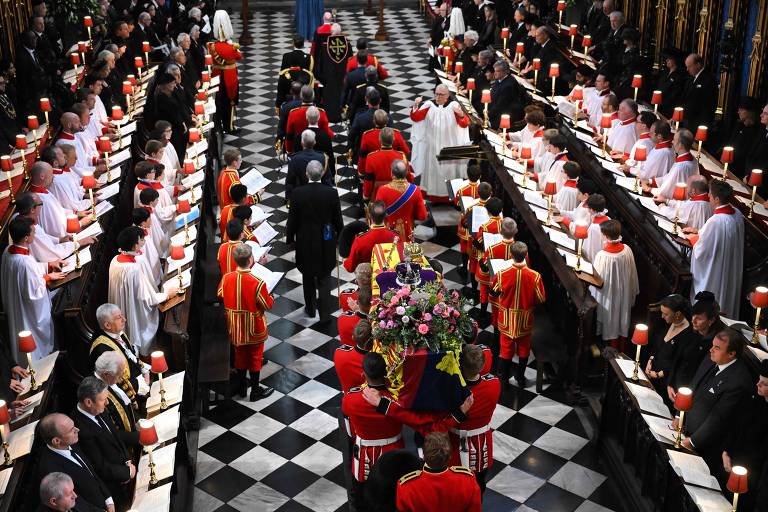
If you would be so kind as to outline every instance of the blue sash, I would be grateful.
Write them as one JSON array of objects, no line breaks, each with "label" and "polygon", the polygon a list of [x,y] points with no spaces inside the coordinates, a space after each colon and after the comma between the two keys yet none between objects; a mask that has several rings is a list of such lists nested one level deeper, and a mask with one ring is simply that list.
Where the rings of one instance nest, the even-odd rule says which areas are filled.
[{"label": "blue sash", "polygon": [[401,207],[407,203],[407,202],[415,192],[417,188],[415,184],[409,184],[409,186],[397,200],[391,205],[386,209],[386,214],[391,215],[398,211]]}]

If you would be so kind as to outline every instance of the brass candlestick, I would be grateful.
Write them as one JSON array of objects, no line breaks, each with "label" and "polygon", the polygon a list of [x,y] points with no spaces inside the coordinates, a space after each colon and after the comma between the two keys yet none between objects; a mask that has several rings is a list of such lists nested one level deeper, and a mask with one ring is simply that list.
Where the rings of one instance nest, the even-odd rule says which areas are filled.
[{"label": "brass candlestick", "polygon": [[758,331],[759,323],[761,315],[761,307],[756,307],[755,322],[754,320],[753,334],[750,341],[751,345],[759,345],[759,336]]},{"label": "brass candlestick", "polygon": [[677,202],[676,200],[676,207],[675,214],[673,231],[673,235],[677,236],[678,234],[679,212],[680,206],[680,202],[682,202],[678,200]]},{"label": "brass candlestick", "polygon": [[684,411],[680,411],[680,417],[676,434],[674,447],[678,449],[681,447],[682,435],[683,424],[684,418]]},{"label": "brass candlestick", "polygon": [[488,115],[488,103],[484,103],[484,128],[486,128],[487,129],[489,124]]},{"label": "brass candlestick", "polygon": [[109,151],[104,151],[105,157],[105,161],[107,176],[107,183],[110,183],[112,180],[111,176],[111,172],[109,160]]},{"label": "brass candlestick", "polygon": [[95,200],[92,187],[87,190],[89,191],[89,195],[92,205],[92,221],[97,221],[96,206]]},{"label": "brass candlestick", "polygon": [[757,186],[753,186],[752,189],[751,200],[749,208],[748,217],[749,218],[751,219],[753,215],[753,211],[755,203],[756,194]]},{"label": "brass candlestick", "polygon": [[153,454],[152,456],[153,449],[148,447],[148,455],[149,461],[148,466],[150,470],[150,484],[155,486],[158,482],[158,479],[155,470],[156,465],[153,460]]},{"label": "brass candlestick", "polygon": [[185,239],[185,245],[189,244],[191,240],[190,239],[188,224],[187,216],[185,213],[184,217],[184,221]]},{"label": "brass candlestick", "polygon": [[638,165],[637,171],[635,177],[634,189],[634,193],[640,194],[640,189],[639,184],[641,171],[642,163],[643,162],[637,161],[637,167]]},{"label": "brass candlestick", "polygon": [[9,434],[7,436],[5,429],[5,425],[0,425],[0,432],[2,439],[2,446],[4,453],[4,460],[3,465],[7,466],[11,464],[12,462],[9,451],[9,443],[7,442],[7,438]]},{"label": "brass candlestick", "polygon": [[636,382],[640,379],[638,374],[639,372],[640,361],[641,345],[637,344],[636,347],[636,357],[634,363],[633,372],[631,380]]},{"label": "brass candlestick", "polygon": [[548,195],[548,209],[547,214],[546,225],[549,226],[551,225],[552,211],[552,195]]},{"label": "brass candlestick", "polygon": [[[168,405],[165,398],[166,390],[165,392],[164,385],[163,374],[161,371],[159,374],[159,385],[160,389],[159,391],[161,398],[160,409],[163,410],[167,409]],[[180,286],[181,284],[181,275],[180,271],[181,267],[179,267],[179,272]]]},{"label": "brass candlestick", "polygon": [[15,197],[13,189],[13,185],[10,171],[6,172],[6,173],[8,184],[9,191],[10,195],[10,203],[13,204],[15,203]]},{"label": "brass candlestick", "polygon": [[39,387],[35,379],[35,372],[32,363],[32,355],[28,351],[27,355],[28,363],[28,369],[30,376],[30,387],[32,391],[36,391]]},{"label": "brass candlestick", "polygon": [[580,271],[580,266],[582,254],[582,245],[583,241],[581,238],[577,239],[577,260],[575,268],[575,271]]}]

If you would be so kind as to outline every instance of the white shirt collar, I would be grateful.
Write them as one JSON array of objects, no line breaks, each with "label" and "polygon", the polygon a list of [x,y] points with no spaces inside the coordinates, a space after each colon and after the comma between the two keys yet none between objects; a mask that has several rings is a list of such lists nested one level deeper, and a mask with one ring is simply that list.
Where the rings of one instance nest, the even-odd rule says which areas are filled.
[{"label": "white shirt collar", "polygon": [[70,459],[78,463],[78,465],[82,465],[72,456],[71,448],[69,446],[65,449],[58,449],[53,447],[49,445],[47,445],[50,450],[60,455]]},{"label": "white shirt collar", "polygon": [[694,77],[694,82],[696,81],[703,71],[704,69],[702,66],[702,68]]},{"label": "white shirt collar", "polygon": [[725,364],[721,365],[716,365],[718,366],[718,370],[717,373],[719,373],[736,362],[736,359],[733,359],[733,360]]},{"label": "white shirt collar", "polygon": [[77,410],[85,416],[92,420],[92,421],[100,427],[102,426],[101,424],[95,416],[83,409],[79,403],[77,405]]}]

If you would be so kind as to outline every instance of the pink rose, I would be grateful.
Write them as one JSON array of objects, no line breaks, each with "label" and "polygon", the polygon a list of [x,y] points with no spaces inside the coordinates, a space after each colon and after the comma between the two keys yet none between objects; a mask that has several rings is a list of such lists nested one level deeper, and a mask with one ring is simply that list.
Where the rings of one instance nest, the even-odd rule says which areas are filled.
[{"label": "pink rose", "polygon": [[459,311],[455,309],[453,313],[454,317],[458,318],[460,315]]},{"label": "pink rose", "polygon": [[396,313],[399,315],[405,315],[406,310],[405,309],[403,306],[398,306],[396,309]]},{"label": "pink rose", "polygon": [[385,329],[387,324],[386,323],[387,322],[383,321],[384,320],[380,321],[379,326],[381,329]]},{"label": "pink rose", "polygon": [[419,333],[423,335],[427,334],[429,330],[428,326],[424,324],[419,324],[418,329]]},{"label": "pink rose", "polygon": [[424,321],[428,322],[432,319],[432,315],[429,313],[424,313],[423,318]]},{"label": "pink rose", "polygon": [[437,296],[438,299],[441,300],[443,299],[443,295],[442,293],[438,293]]}]

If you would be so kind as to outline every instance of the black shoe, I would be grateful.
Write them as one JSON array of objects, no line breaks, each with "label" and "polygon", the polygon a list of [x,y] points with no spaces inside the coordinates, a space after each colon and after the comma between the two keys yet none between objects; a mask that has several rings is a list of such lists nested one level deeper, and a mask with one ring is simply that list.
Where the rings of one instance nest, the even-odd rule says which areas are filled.
[{"label": "black shoe", "polygon": [[257,384],[258,385],[252,386],[250,396],[250,401],[253,402],[263,399],[269,396],[274,392],[274,388],[261,386]]},{"label": "black shoe", "polygon": [[316,315],[316,310],[308,307],[304,307],[305,315],[310,318],[314,318]]}]

